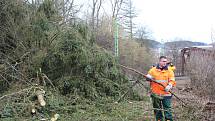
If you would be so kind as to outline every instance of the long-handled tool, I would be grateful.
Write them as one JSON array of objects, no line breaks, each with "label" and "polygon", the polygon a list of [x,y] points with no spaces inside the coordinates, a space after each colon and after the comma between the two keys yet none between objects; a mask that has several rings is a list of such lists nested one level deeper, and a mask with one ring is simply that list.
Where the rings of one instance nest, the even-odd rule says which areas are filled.
[{"label": "long-handled tool", "polygon": [[[147,76],[141,72],[138,71],[132,68],[127,67],[123,65],[119,65],[122,67],[135,72],[141,75],[146,78],[147,78]],[[177,99],[182,102],[182,105],[186,107],[187,105],[187,103],[186,103],[175,94],[171,91],[169,91],[172,95],[176,97],[176,99]],[[158,84],[165,88],[165,86],[160,83],[159,83],[154,80],[150,80],[150,81]],[[117,101],[118,103],[128,92],[128,91],[120,97]],[[134,87],[139,81],[138,80],[130,87]]]}]

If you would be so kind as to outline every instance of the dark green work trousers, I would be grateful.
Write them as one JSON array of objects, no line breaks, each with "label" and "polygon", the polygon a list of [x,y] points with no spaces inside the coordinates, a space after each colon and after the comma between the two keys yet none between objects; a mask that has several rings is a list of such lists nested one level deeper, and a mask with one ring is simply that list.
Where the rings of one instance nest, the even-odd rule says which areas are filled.
[{"label": "dark green work trousers", "polygon": [[171,104],[171,97],[163,97],[157,96],[153,94],[151,96],[154,110],[155,118],[156,116],[156,121],[173,121],[172,115]]}]

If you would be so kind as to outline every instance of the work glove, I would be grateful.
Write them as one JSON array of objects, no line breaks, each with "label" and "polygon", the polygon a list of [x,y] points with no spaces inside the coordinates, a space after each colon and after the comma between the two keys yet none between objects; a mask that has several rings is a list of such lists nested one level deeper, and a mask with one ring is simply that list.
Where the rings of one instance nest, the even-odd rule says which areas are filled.
[{"label": "work glove", "polygon": [[170,83],[165,87],[165,91],[168,92],[172,89],[172,84]]},{"label": "work glove", "polygon": [[153,77],[149,74],[147,74],[146,77],[146,81],[152,81],[153,79]]}]

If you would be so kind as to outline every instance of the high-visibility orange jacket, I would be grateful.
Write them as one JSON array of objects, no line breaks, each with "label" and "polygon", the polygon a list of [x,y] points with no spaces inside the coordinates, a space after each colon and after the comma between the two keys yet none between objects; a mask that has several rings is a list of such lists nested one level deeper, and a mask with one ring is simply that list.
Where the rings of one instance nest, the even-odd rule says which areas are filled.
[{"label": "high-visibility orange jacket", "polygon": [[165,88],[168,84],[172,84],[172,86],[175,86],[176,84],[175,80],[174,73],[173,71],[168,69],[168,67],[167,67],[162,70],[157,66],[158,67],[154,67],[150,69],[147,75],[152,77],[154,81],[155,81],[163,85],[163,86],[160,85],[152,81],[150,82],[151,92],[160,96],[171,96],[171,93],[170,92],[166,92],[165,89]]}]

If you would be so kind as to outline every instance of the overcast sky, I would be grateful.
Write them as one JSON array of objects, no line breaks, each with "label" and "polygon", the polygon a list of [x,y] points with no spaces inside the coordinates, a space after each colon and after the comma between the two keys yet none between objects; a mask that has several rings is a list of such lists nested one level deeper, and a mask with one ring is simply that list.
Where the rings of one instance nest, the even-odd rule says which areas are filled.
[{"label": "overcast sky", "polygon": [[[157,41],[163,42],[175,40],[173,39],[177,38],[181,38],[186,40],[202,42],[209,43],[211,43],[211,30],[213,30],[214,31],[214,35],[215,37],[215,0],[133,0],[134,5],[136,8],[138,15],[138,16],[135,21],[138,26],[144,25],[148,27],[152,32],[152,34],[153,38]],[[79,3],[84,3],[87,7],[86,3],[92,1],[86,0],[78,0]],[[106,4],[104,6],[109,8],[111,7],[108,0],[105,0]],[[105,8],[103,8],[107,10],[109,9]]]},{"label": "overcast sky", "polygon": [[165,41],[172,40],[177,37],[182,38],[187,40],[204,42],[207,43],[211,43],[211,30],[215,29],[215,0],[133,0],[137,10],[138,14],[138,18],[136,18],[137,23],[147,25],[152,32],[154,37],[157,41],[161,41],[161,40]]}]

